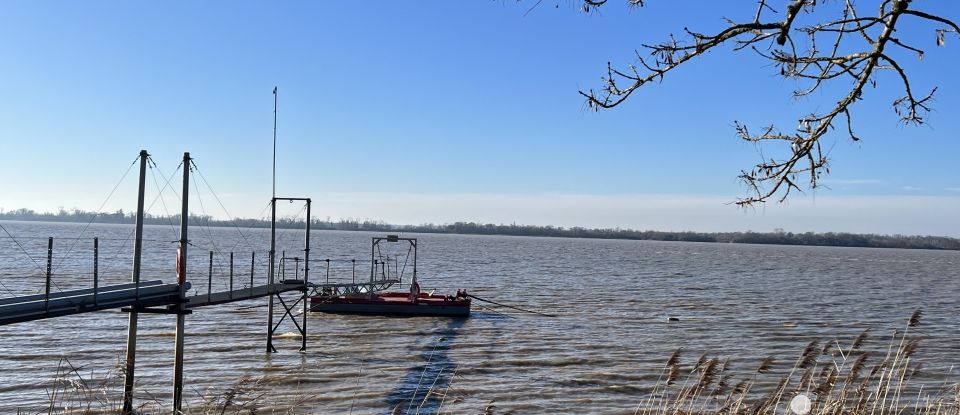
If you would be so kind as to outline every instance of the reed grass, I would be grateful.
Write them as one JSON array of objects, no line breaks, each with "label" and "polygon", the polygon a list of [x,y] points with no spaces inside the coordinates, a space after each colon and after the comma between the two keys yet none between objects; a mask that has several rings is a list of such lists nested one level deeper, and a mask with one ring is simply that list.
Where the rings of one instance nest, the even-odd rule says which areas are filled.
[{"label": "reed grass", "polygon": [[[894,332],[881,359],[875,362],[871,352],[862,350],[868,338],[869,330],[862,331],[845,349],[836,339],[822,344],[817,340],[811,341],[785,371],[774,371],[775,361],[773,357],[763,358],[756,370],[738,379],[730,371],[729,359],[718,365],[718,358],[705,354],[689,367],[683,365],[679,350],[671,355],[661,370],[661,375],[649,394],[636,406],[635,415],[748,414],[874,415],[895,414],[960,415],[960,389],[956,383],[945,383],[933,388],[914,380],[921,370],[921,364],[914,363],[921,339],[910,334],[910,329],[920,324],[922,312],[917,310],[908,320],[905,330]],[[809,407],[792,407],[791,402],[800,395],[809,399]]]},{"label": "reed grass", "polygon": [[[122,365],[108,372],[97,381],[92,372],[86,379],[81,375],[80,370],[71,363],[68,358],[62,357],[59,362],[52,384],[47,390],[48,401],[46,407],[40,411],[28,411],[18,410],[18,414],[81,414],[85,415],[121,413],[123,384]],[[195,414],[211,415],[240,414],[254,415],[263,412],[263,408],[272,406],[266,399],[269,391],[261,378],[256,378],[246,375],[242,376],[221,392],[208,391],[205,393],[194,390],[196,398],[193,403],[185,403],[182,413],[186,415]],[[143,396],[141,391],[137,398],[138,404],[134,409],[137,414],[169,413],[168,403],[154,396]],[[293,413],[304,400],[303,393],[298,393],[287,411],[279,411],[271,408],[267,413],[276,414]]]}]

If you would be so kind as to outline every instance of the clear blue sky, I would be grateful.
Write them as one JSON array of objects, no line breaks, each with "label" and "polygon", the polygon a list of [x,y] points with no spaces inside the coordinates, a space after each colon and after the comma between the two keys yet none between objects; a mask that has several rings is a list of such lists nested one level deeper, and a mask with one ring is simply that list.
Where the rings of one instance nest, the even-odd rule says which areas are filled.
[{"label": "clear blue sky", "polygon": [[[747,212],[725,204],[745,194],[735,175],[757,162],[757,149],[738,140],[731,126],[736,119],[758,127],[772,121],[789,128],[801,114],[828,109],[841,91],[831,89],[799,101],[789,96],[796,85],[776,76],[776,70],[751,53],[715,52],[638,93],[618,109],[597,113],[587,110],[577,90],[599,86],[607,61],[629,65],[634,49],[688,27],[707,32],[724,27],[723,17],[742,19],[753,15],[753,2],[693,2],[653,1],[644,9],[630,9],[615,0],[600,13],[584,14],[568,1],[545,2],[527,15],[532,2],[478,1],[405,2],[3,2],[0,11],[0,209],[96,209],[141,149],[150,150],[163,172],[170,173],[187,150],[233,216],[259,216],[270,197],[273,86],[279,86],[278,195],[314,197],[316,216],[368,218],[397,223],[469,221],[621,227],[670,230],[842,231],[960,235],[960,173],[957,169],[960,87],[955,71],[960,61],[960,37],[950,36],[945,47],[935,47],[933,27],[915,22],[900,29],[928,51],[923,61],[904,60],[918,90],[940,87],[928,125],[917,128],[900,126],[889,104],[901,94],[894,77],[886,74],[855,108],[856,128],[863,141],[855,144],[838,134],[828,139],[833,166],[826,189],[795,195],[787,205],[773,204]],[[104,209],[135,207],[135,184],[131,174]],[[960,3],[920,1],[948,17],[960,21]],[[223,216],[222,211],[205,202],[208,215]]]}]

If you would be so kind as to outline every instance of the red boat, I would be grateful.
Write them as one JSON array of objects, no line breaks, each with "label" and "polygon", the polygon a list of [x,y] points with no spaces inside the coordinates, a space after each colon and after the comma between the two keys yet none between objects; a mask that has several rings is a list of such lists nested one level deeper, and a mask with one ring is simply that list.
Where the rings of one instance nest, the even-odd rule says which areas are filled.
[{"label": "red boat", "polygon": [[[457,290],[456,295],[438,295],[432,291],[428,293],[421,292],[417,277],[416,256],[417,242],[416,238],[401,238],[396,235],[389,235],[385,238],[376,237],[372,239],[371,259],[371,274],[368,282],[330,283],[329,278],[325,284],[314,284],[315,295],[310,297],[310,310],[329,313],[399,316],[431,316],[466,317],[470,315],[471,298],[465,290]],[[392,262],[390,256],[382,257],[381,242],[398,242],[407,241],[409,245],[402,269],[396,256]],[[409,292],[382,292],[394,284],[402,282],[403,275],[412,254],[412,280]],[[328,274],[330,265],[328,260]]]},{"label": "red boat", "polygon": [[311,311],[318,311],[330,313],[362,314],[406,316],[432,316],[465,317],[469,316],[471,301],[464,291],[459,291],[456,296],[431,295],[430,293],[421,293],[414,299],[409,293],[397,292],[376,293],[357,297],[344,296],[328,297],[319,296],[311,297]]}]

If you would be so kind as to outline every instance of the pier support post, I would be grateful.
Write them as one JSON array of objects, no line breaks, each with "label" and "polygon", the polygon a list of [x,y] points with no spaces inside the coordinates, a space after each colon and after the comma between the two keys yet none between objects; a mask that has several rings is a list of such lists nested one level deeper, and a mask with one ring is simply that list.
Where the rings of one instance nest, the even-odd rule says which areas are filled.
[{"label": "pier support post", "polygon": [[307,336],[307,313],[309,309],[308,298],[308,277],[310,265],[310,246],[311,214],[311,199],[306,198],[306,226],[305,235],[303,287],[302,292],[303,309],[302,318],[302,344],[300,350],[301,354],[306,352]]},{"label": "pier support post", "polygon": [[139,288],[141,261],[144,208],[145,181],[146,169],[149,155],[146,150],[140,150],[140,156],[139,186],[136,219],[132,280],[136,285],[136,305],[132,307],[128,317],[128,333],[126,354],[123,405],[123,414],[133,414],[133,403],[135,372],[135,364],[137,336],[138,314],[136,310],[139,306]]},{"label": "pier support post", "polygon": [[172,414],[181,415],[183,384],[184,338],[185,315],[186,311],[184,301],[186,294],[185,289],[187,262],[188,234],[188,213],[189,175],[191,158],[187,151],[183,158],[183,173],[182,204],[178,258],[177,275],[179,287],[179,302],[177,306],[175,344],[175,351]]},{"label": "pier support post", "polygon": [[[272,211],[271,226],[271,234],[270,263],[268,287],[269,291],[268,297],[267,336],[267,353],[276,352],[273,342],[273,335],[288,315],[301,334],[302,339],[301,352],[306,351],[306,313],[309,309],[308,300],[309,259],[310,243],[311,199],[307,198],[282,198],[272,197],[271,202]],[[302,292],[299,299],[289,305],[284,301],[280,287],[288,288],[295,283],[285,277],[285,265],[286,259],[284,254],[280,259],[281,279],[279,283],[274,282],[277,270],[276,263],[276,204],[277,200],[296,201],[302,201],[306,203],[306,220],[304,254],[304,275],[297,288]],[[283,306],[284,311],[279,320],[274,325],[274,302],[275,298]],[[294,314],[296,307],[302,301],[304,313],[302,319],[302,324],[298,322]],[[299,270],[299,259],[294,256],[295,266],[295,270]]]},{"label": "pier support post", "polygon": [[[276,233],[276,196],[271,199],[271,244],[269,256],[268,287],[274,283],[275,265]],[[272,342],[273,333],[274,329],[273,322],[274,300],[273,295],[268,295],[268,309],[267,332],[267,338],[266,353],[276,352]]]}]

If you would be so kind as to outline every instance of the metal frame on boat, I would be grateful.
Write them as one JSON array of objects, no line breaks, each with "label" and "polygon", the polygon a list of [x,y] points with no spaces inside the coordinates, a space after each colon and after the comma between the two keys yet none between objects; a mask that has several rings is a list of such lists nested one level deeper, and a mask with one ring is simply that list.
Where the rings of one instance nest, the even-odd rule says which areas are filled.
[{"label": "metal frame on boat", "polygon": [[[310,311],[346,314],[361,314],[399,316],[438,316],[461,317],[469,316],[471,300],[465,291],[459,289],[455,295],[437,295],[433,291],[426,293],[420,291],[417,266],[417,239],[388,235],[384,237],[373,237],[371,241],[371,260],[370,277],[368,282],[356,282],[355,278],[349,283],[330,282],[329,273],[326,283],[313,283],[313,292],[310,298]],[[398,243],[406,241],[409,245],[401,267],[398,257],[384,256],[381,250],[381,243]],[[401,284],[408,265],[412,265],[412,277],[409,292],[384,292],[395,284]]]}]

